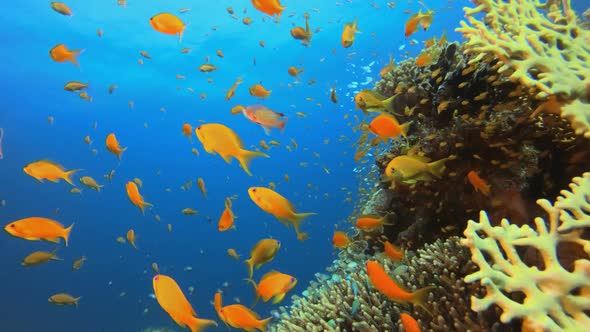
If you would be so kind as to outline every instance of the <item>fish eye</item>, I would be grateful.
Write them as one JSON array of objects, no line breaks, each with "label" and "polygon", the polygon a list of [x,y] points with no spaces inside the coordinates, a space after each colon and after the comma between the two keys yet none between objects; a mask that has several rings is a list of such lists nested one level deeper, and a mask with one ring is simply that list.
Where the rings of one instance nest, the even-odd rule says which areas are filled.
[{"label": "fish eye", "polygon": [[197,130],[200,130],[201,128],[201,126],[197,127]]},{"label": "fish eye", "polygon": [[14,228],[16,226],[13,224],[11,224],[10,227]]},{"label": "fish eye", "polygon": [[160,278],[157,276],[155,276],[154,279],[156,281]]},{"label": "fish eye", "polygon": [[295,282],[295,278],[293,276],[291,279],[291,283]]},{"label": "fish eye", "polygon": [[256,189],[254,188],[253,187],[252,192],[256,192]]}]

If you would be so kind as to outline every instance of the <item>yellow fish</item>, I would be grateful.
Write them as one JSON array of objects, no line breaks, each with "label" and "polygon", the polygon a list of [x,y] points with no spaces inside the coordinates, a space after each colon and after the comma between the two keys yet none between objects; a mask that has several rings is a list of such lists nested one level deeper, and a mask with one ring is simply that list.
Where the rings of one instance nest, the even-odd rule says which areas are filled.
[{"label": "yellow fish", "polygon": [[179,326],[190,328],[191,332],[197,332],[202,331],[205,327],[213,325],[217,326],[216,322],[212,320],[198,318],[195,311],[192,306],[188,301],[176,281],[168,276],[159,274],[153,277],[153,288],[155,296],[159,304]]},{"label": "yellow fish", "polygon": [[230,163],[232,157],[237,159],[244,170],[248,175],[253,176],[249,169],[249,165],[252,159],[256,157],[270,157],[266,154],[261,152],[245,150],[242,142],[238,135],[231,129],[224,125],[216,123],[202,124],[195,130],[196,134],[204,149],[209,153],[213,154],[217,153],[228,163]]},{"label": "yellow fish", "polygon": [[249,270],[249,275],[248,279],[252,279],[253,271],[255,269],[257,269],[264,264],[270,262],[274,257],[280,248],[280,241],[273,239],[263,239],[258,241],[251,251],[249,259],[245,260]]},{"label": "yellow fish", "polygon": [[409,184],[413,184],[419,181],[430,181],[434,178],[440,178],[446,169],[445,163],[449,158],[444,158],[437,161],[431,162],[428,158],[415,155],[403,155],[394,158],[390,161],[385,170],[384,179],[388,181],[394,181]]},{"label": "yellow fish", "polygon": [[344,48],[347,48],[351,46],[354,42],[356,33],[362,32],[358,30],[358,19],[355,19],[354,22],[348,23],[345,24],[341,38],[341,43]]},{"label": "yellow fish", "polygon": [[157,31],[166,34],[179,36],[179,42],[181,42],[184,31],[186,26],[178,17],[170,13],[160,13],[150,18],[150,25]]},{"label": "yellow fish", "polygon": [[131,202],[135,205],[140,208],[142,214],[146,214],[144,212],[145,207],[152,206],[154,206],[153,205],[145,201],[143,197],[139,192],[137,185],[135,182],[130,181],[126,184],[126,188],[127,194]]},{"label": "yellow fish", "polygon": [[41,182],[44,180],[48,180],[57,183],[61,179],[65,181],[74,186],[71,176],[80,169],[76,169],[68,171],[65,170],[64,167],[54,162],[47,160],[40,160],[29,164],[22,169],[28,175],[32,177]]},{"label": "yellow fish", "polygon": [[271,189],[262,187],[252,187],[248,189],[249,195],[253,202],[257,205],[264,211],[271,214],[287,227],[291,224],[294,226],[298,239],[302,241],[307,239],[307,234],[299,231],[300,222],[304,219],[317,213],[297,213],[292,203],[284,197]]}]

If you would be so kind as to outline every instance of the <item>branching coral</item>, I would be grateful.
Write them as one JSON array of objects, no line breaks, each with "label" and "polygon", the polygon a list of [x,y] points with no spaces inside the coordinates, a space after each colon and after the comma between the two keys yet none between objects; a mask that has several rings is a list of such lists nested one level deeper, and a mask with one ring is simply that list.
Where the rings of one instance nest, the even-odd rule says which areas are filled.
[{"label": "branching coral", "polygon": [[[523,327],[530,331],[587,331],[590,324],[588,313],[590,309],[590,241],[582,236],[583,232],[590,227],[590,173],[586,173],[581,177],[577,177],[572,180],[571,191],[563,190],[554,205],[544,199],[536,201],[548,214],[548,222],[539,217],[535,219],[536,230],[527,225],[519,226],[511,224],[507,219],[503,219],[500,226],[492,226],[485,212],[481,212],[479,222],[469,221],[462,244],[469,247],[472,253],[472,260],[479,266],[479,270],[465,278],[466,282],[480,281],[488,293],[482,298],[472,297],[472,310],[481,311],[496,303],[503,311],[501,321],[506,323],[516,318],[523,318]],[[573,271],[566,269],[561,262],[558,247],[571,243],[579,245],[578,256],[575,261]],[[523,252],[525,248],[537,250],[542,259],[543,267],[529,266],[523,256]],[[523,293],[525,297],[523,301],[516,301],[511,297],[516,293]]]},{"label": "branching coral", "polygon": [[402,265],[395,265],[387,260],[381,262],[389,274],[408,289],[415,290],[428,285],[437,285],[436,289],[431,293],[427,307],[432,313],[433,317],[421,309],[389,301],[368,283],[364,263],[370,257],[359,253],[343,252],[331,268],[332,276],[318,275],[318,281],[313,283],[304,293],[304,297],[293,297],[293,304],[288,310],[282,306],[281,321],[270,330],[280,332],[351,331],[397,331],[399,327],[399,313],[406,310],[419,321],[423,331],[491,331],[499,313],[492,310],[484,314],[477,314],[469,309],[469,294],[483,294],[483,289],[478,285],[466,285],[462,277],[473,271],[475,267],[469,260],[469,252],[460,246],[458,237],[453,237],[445,241],[439,240],[420,249]]},{"label": "branching coral", "polygon": [[[561,109],[561,115],[570,121],[575,132],[590,139],[590,30],[585,30],[578,24],[575,12],[571,9],[569,0],[563,0],[563,8],[553,2],[543,3],[539,0],[475,0],[476,8],[464,8],[469,25],[463,21],[457,30],[470,40],[466,44],[466,52],[477,54],[469,63],[480,62],[486,55],[493,54],[503,62],[503,66],[499,67],[498,72],[506,74],[512,79],[526,86],[538,89],[537,97],[542,98],[557,95],[565,99],[564,104]],[[486,14],[482,20],[477,19],[480,13]]]}]

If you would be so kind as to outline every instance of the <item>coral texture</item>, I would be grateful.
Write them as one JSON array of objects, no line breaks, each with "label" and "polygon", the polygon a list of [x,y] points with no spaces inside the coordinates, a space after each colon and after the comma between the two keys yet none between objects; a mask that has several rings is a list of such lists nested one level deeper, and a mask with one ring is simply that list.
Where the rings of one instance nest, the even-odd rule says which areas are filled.
[{"label": "coral texture", "polygon": [[[519,226],[511,224],[507,219],[503,219],[500,226],[492,226],[485,212],[481,212],[479,222],[469,221],[462,244],[469,247],[472,253],[472,260],[479,266],[479,270],[464,279],[469,283],[478,281],[487,288],[484,298],[472,297],[472,310],[481,311],[495,304],[504,310],[500,320],[505,323],[517,318],[523,319],[523,328],[529,331],[587,331],[590,324],[588,313],[590,309],[590,241],[581,236],[585,230],[590,227],[590,173],[586,173],[581,177],[574,178],[570,186],[571,191],[563,190],[554,204],[542,198],[536,202],[547,212],[548,222],[539,217],[535,219],[536,230],[527,225]],[[571,271],[564,267],[557,247],[567,244],[575,244],[582,247]],[[536,250],[542,258],[542,267],[530,266],[523,257],[523,253],[526,248]],[[517,301],[511,296],[521,292],[525,297],[523,301]]]},{"label": "coral texture", "polygon": [[404,311],[409,313],[419,321],[423,331],[492,331],[497,324],[499,312],[491,310],[479,315],[469,308],[469,294],[483,294],[483,288],[476,284],[466,285],[462,277],[474,271],[475,267],[470,261],[468,250],[460,246],[458,237],[452,237],[445,241],[439,240],[432,244],[426,245],[401,264],[394,264],[387,260],[379,259],[388,273],[409,290],[416,290],[425,286],[436,285],[436,289],[432,291],[426,306],[433,316],[416,307],[390,301],[371,286],[364,267],[366,260],[372,258],[367,255],[344,251],[329,269],[332,276],[317,274],[317,282],[313,282],[304,293],[304,297],[293,296],[293,303],[290,308],[281,307],[281,321],[269,330],[279,332],[360,331],[399,331],[399,314]]},{"label": "coral texture", "polygon": [[[563,6],[553,3],[543,3],[538,0],[473,0],[477,7],[464,9],[469,23],[461,22],[462,28],[455,29],[469,39],[466,45],[466,52],[477,54],[470,62],[475,63],[482,60],[487,54],[494,54],[505,64],[498,68],[498,72],[506,74],[512,79],[528,87],[538,89],[537,98],[545,98],[556,95],[564,99],[564,104],[561,108],[561,115],[570,121],[575,132],[590,139],[590,31],[583,29],[578,23],[576,13],[571,9],[569,0],[563,0]],[[481,20],[477,18],[483,13],[485,17]]]}]

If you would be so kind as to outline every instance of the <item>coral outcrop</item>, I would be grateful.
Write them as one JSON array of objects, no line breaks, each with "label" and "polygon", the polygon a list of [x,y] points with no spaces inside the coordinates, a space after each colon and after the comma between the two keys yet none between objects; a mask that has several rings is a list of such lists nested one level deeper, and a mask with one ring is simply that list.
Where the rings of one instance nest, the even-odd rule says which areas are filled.
[{"label": "coral outcrop", "polygon": [[[551,320],[558,328],[575,327],[576,321],[587,323],[590,265],[585,263],[590,245],[584,232],[589,225],[590,193],[580,194],[590,175],[574,180],[576,185],[553,205],[540,198],[557,196],[573,177],[590,170],[590,55],[590,33],[581,27],[567,0],[473,0],[476,8],[466,8],[467,21],[459,29],[469,41],[463,44],[440,41],[429,44],[425,52],[433,57],[426,65],[407,58],[385,74],[374,88],[383,98],[393,97],[393,113],[400,124],[412,122],[406,139],[394,139],[385,143],[370,132],[371,112],[358,126],[363,132],[356,146],[355,160],[363,162],[363,156],[375,155],[376,166],[362,179],[373,179],[378,186],[365,191],[357,213],[386,216],[387,222],[381,231],[360,232],[353,237],[354,243],[329,267],[330,276],[322,275],[299,297],[295,297],[290,308],[281,308],[281,320],[271,331],[399,331],[399,312],[409,311],[424,331],[531,331],[544,326],[551,330]],[[378,260],[395,280],[411,291],[434,284],[427,308],[433,316],[419,308],[389,301],[369,284],[364,266],[367,260]],[[444,176],[408,184],[382,180],[387,164],[400,155],[432,160],[447,159]],[[407,258],[399,265],[383,259],[383,243],[386,239],[406,250]],[[472,250],[473,262],[456,238],[465,228],[469,219],[476,219],[480,210],[487,211],[479,224],[470,222],[462,242]],[[533,215],[540,215],[544,210],[550,215],[548,227],[539,217],[531,228]],[[480,190],[468,175],[475,173],[479,178],[479,185],[489,187],[489,192]],[[556,279],[576,275],[563,285],[555,285]],[[507,269],[518,270],[517,277]],[[562,311],[550,309],[559,304]],[[507,216],[512,223],[500,220]]]},{"label": "coral outcrop", "polygon": [[[493,54],[501,60],[503,65],[498,68],[498,73],[505,75],[527,87],[534,89],[538,98],[543,99],[553,96],[560,100],[560,105],[549,111],[559,113],[570,121],[576,133],[590,139],[590,30],[584,29],[579,25],[577,15],[572,9],[569,0],[547,2],[528,0],[507,1],[501,0],[475,0],[476,8],[465,8],[467,22],[461,21],[462,28],[456,29],[468,39],[466,51],[477,55],[470,60],[471,64],[482,61],[487,55]],[[483,19],[478,18],[483,13]]]},{"label": "coral outcrop", "polygon": [[345,250],[328,270],[332,275],[317,274],[317,278],[304,293],[302,297],[294,296],[293,303],[289,309],[281,307],[280,322],[269,331],[284,332],[343,331],[399,331],[399,313],[408,312],[419,321],[424,331],[493,331],[499,314],[495,309],[479,315],[470,309],[469,294],[482,294],[483,288],[475,284],[469,285],[462,280],[464,276],[474,271],[475,265],[470,262],[468,250],[460,246],[458,237],[453,237],[444,241],[440,240],[425,246],[400,264],[395,264],[381,258],[380,262],[394,279],[409,290],[415,290],[426,286],[435,285],[426,306],[433,316],[421,309],[413,306],[392,302],[375,290],[367,281],[365,265],[370,256]]},{"label": "coral outcrop", "polygon": [[[586,173],[581,177],[577,177],[572,180],[571,191],[563,190],[560,196],[554,204],[544,199],[537,202],[546,211],[549,221],[539,218],[535,218],[536,230],[527,225],[517,226],[504,219],[500,226],[492,226],[485,212],[481,212],[479,222],[470,221],[464,233],[466,237],[461,243],[470,248],[472,253],[472,260],[479,266],[479,270],[467,276],[464,281],[471,283],[478,281],[486,288],[486,295],[481,298],[475,295],[472,301],[472,309],[476,311],[486,310],[494,303],[504,310],[500,320],[506,323],[518,318],[523,320],[523,327],[528,331],[587,331],[590,323],[590,240],[582,236],[590,226],[590,173]],[[569,253],[569,261],[575,254],[573,269],[568,269],[558,248],[567,244],[576,244],[579,250]],[[534,249],[542,259],[540,266],[532,265],[527,262],[525,249]],[[524,298],[520,299],[518,294],[524,294]]]}]

